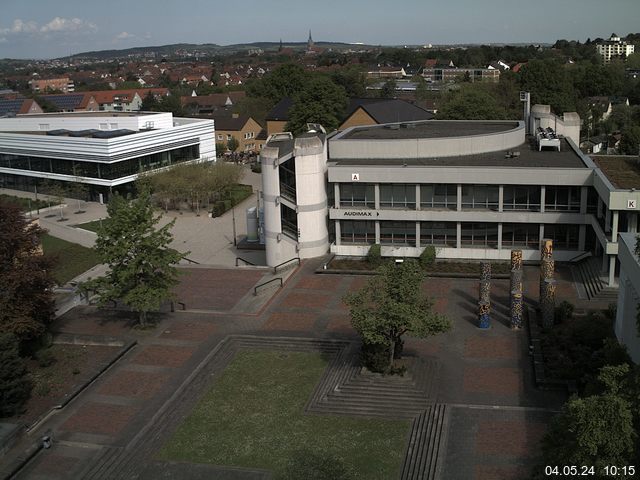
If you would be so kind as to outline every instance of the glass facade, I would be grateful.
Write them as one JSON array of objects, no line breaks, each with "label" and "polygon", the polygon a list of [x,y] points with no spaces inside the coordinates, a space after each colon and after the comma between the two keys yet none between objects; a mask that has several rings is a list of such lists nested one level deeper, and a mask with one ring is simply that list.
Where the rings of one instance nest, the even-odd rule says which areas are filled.
[{"label": "glass facade", "polygon": [[554,240],[554,249],[576,250],[578,249],[579,237],[579,225],[549,224],[544,224],[544,237]]},{"label": "glass facade", "polygon": [[41,157],[12,155],[0,153],[0,167],[48,173],[87,177],[101,179],[112,180],[136,174],[140,172],[181,163],[199,158],[199,145],[195,145],[147,155],[112,163],[91,162],[78,160],[70,160]]},{"label": "glass facade", "polygon": [[280,194],[284,197],[294,202],[297,202],[295,158],[291,158],[291,159],[279,165],[280,190]]},{"label": "glass facade", "polygon": [[507,211],[511,210],[522,211],[540,211],[540,206],[541,188],[538,186],[505,185],[503,189],[503,210]]},{"label": "glass facade", "polygon": [[462,247],[478,247],[497,248],[498,244],[498,223],[470,223],[462,222],[461,241]]},{"label": "glass facade", "polygon": [[539,245],[539,224],[517,224],[503,223],[502,230],[502,248],[509,248],[513,247],[538,249]]},{"label": "glass facade", "polygon": [[498,210],[499,204],[499,187],[496,185],[462,185],[462,209]]},{"label": "glass facade", "polygon": [[576,186],[546,186],[545,191],[545,211],[555,211],[580,212],[580,187]]},{"label": "glass facade", "polygon": [[340,184],[340,207],[360,207],[375,208],[375,188],[373,184]]},{"label": "glass facade", "polygon": [[346,221],[344,220],[340,222],[341,231],[341,243],[346,244],[375,244],[375,221]]},{"label": "glass facade", "polygon": [[380,221],[380,245],[387,245],[416,246],[416,222],[396,221]]},{"label": "glass facade", "polygon": [[420,241],[421,245],[430,245],[452,247],[456,247],[457,241],[457,226],[456,222],[420,222]]},{"label": "glass facade", "polygon": [[298,239],[299,235],[297,220],[297,213],[293,210],[285,205],[281,203],[280,205],[281,221],[281,228],[283,233],[296,241]]},{"label": "glass facade", "polygon": [[432,184],[430,185],[420,185],[420,202],[421,208],[428,209],[428,208],[457,210],[457,185],[453,184]]},{"label": "glass facade", "polygon": [[380,208],[416,209],[416,184],[380,184]]}]

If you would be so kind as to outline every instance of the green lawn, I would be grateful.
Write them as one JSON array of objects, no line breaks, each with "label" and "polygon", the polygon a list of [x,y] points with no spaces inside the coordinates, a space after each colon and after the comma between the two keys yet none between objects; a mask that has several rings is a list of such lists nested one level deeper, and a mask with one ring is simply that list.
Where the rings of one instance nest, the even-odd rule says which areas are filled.
[{"label": "green lawn", "polygon": [[55,257],[57,260],[53,271],[53,275],[57,282],[62,285],[101,262],[94,250],[45,234],[42,237],[42,246],[45,255]]},{"label": "green lawn", "polygon": [[[49,202],[40,199],[36,201],[36,200],[19,197],[11,195],[0,194],[0,200],[15,204],[19,206],[21,210],[26,211],[41,209],[49,207]],[[51,206],[57,205],[57,202],[52,201]]]},{"label": "green lawn", "polygon": [[372,419],[338,416],[304,414],[303,409],[328,362],[318,353],[310,353],[271,351],[240,351],[213,387],[209,390],[160,452],[161,459],[167,460],[272,470],[275,479],[382,479],[397,478],[402,464],[410,422],[398,420]]},{"label": "green lawn", "polygon": [[82,224],[74,225],[74,227],[79,228],[97,233],[99,227],[101,223],[101,220],[97,220],[88,222]]}]

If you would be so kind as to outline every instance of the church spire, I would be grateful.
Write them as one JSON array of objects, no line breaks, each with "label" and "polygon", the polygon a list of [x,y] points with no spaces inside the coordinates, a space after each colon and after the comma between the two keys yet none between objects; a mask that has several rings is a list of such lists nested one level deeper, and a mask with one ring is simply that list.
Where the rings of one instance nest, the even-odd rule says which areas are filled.
[{"label": "church spire", "polygon": [[311,30],[309,30],[308,43],[307,47],[310,49],[314,46],[314,42],[312,38]]}]

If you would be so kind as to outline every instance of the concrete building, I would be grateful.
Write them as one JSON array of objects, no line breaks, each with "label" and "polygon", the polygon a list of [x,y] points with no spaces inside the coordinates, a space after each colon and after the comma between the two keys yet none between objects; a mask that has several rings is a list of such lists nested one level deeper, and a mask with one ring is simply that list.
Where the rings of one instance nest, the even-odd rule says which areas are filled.
[{"label": "concrete building", "polygon": [[609,64],[612,58],[620,58],[624,59],[628,56],[634,53],[634,45],[621,40],[619,36],[612,32],[610,39],[597,44],[596,43],[597,52],[602,58],[603,64]]},{"label": "concrete building", "polygon": [[444,68],[424,68],[421,74],[425,81],[437,83],[449,83],[464,79],[466,77],[473,82],[478,81],[495,82],[499,81],[501,70],[493,68],[464,68],[446,67]]},{"label": "concrete building", "polygon": [[[424,121],[348,128],[326,140],[324,134],[310,133],[304,136],[305,146],[314,138],[317,145],[309,161],[319,178],[314,184],[307,179],[304,190],[299,187],[299,168],[311,169],[305,158],[307,149],[294,147],[300,139],[283,141],[280,137],[271,137],[262,152],[265,221],[270,238],[278,238],[278,249],[270,251],[273,243],[266,242],[268,264],[278,264],[297,254],[309,256],[312,251],[305,242],[313,242],[313,255],[323,250],[346,256],[364,256],[373,243],[381,244],[383,256],[417,257],[427,244],[436,246],[438,259],[508,259],[512,248],[523,249],[524,260],[539,261],[539,243],[542,238],[553,238],[555,259],[567,261],[587,252],[602,258],[602,270],[609,272],[609,285],[615,286],[619,231],[637,231],[640,191],[615,187],[602,168],[578,149],[580,118],[573,112],[556,118],[546,105],[531,108],[529,127],[521,121]],[[301,214],[314,212],[316,224],[301,223]],[[328,143],[328,154],[322,160],[319,145]],[[324,239],[324,214],[328,219],[328,240]]]},{"label": "concrete building", "polygon": [[140,173],[162,169],[179,163],[207,161],[215,161],[215,141],[214,122],[210,120],[174,118],[171,113],[136,113],[77,112],[28,115],[0,119],[0,187],[32,191],[46,180],[56,182],[81,182],[88,185],[92,199],[105,198],[114,190],[128,191]]},{"label": "concrete building", "polygon": [[62,78],[40,79],[33,79],[28,82],[32,90],[37,93],[43,93],[55,91],[59,91],[63,93],[70,93],[75,91],[74,81],[67,77],[60,77]]},{"label": "concrete building", "polygon": [[640,261],[634,251],[638,234],[624,233],[620,235],[619,250],[619,256],[621,265],[615,329],[617,339],[626,346],[632,359],[636,364],[640,362],[640,326],[637,321],[638,309],[640,302]]}]

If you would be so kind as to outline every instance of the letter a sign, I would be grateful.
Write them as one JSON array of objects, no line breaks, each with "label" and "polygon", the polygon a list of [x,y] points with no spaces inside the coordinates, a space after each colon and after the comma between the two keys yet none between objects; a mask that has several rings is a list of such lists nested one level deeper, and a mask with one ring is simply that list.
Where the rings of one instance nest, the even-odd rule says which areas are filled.
[{"label": "letter a sign", "polygon": [[351,178],[352,181],[357,181],[361,180],[359,178],[359,173],[352,173]]}]

